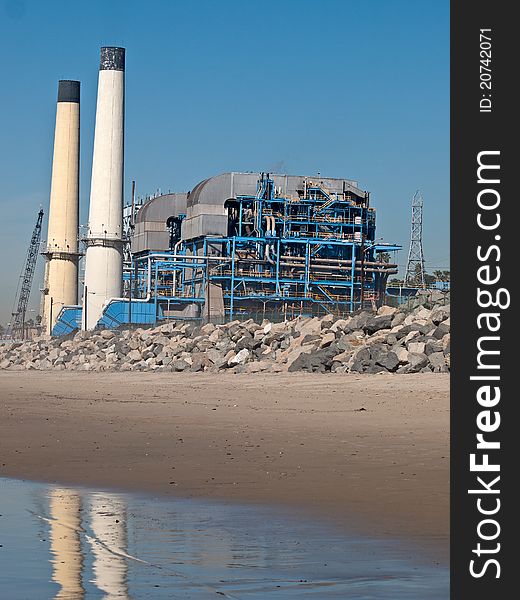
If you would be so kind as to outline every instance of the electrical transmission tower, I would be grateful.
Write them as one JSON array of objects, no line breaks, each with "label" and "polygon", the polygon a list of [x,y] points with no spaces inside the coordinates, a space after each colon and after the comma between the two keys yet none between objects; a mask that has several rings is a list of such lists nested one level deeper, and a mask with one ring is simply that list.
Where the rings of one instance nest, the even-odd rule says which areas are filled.
[{"label": "electrical transmission tower", "polygon": [[42,224],[44,211],[40,209],[35,227],[33,231],[23,270],[20,276],[20,283],[15,298],[13,309],[16,305],[16,310],[12,312],[12,317],[9,332],[10,337],[14,337],[24,339],[25,335],[25,320],[31,289],[38,253],[41,236]]},{"label": "electrical transmission tower", "polygon": [[412,201],[411,235],[408,259],[405,280],[405,284],[415,286],[422,288],[426,288],[425,273],[425,265],[422,241],[423,219],[423,197],[418,189],[414,195]]}]

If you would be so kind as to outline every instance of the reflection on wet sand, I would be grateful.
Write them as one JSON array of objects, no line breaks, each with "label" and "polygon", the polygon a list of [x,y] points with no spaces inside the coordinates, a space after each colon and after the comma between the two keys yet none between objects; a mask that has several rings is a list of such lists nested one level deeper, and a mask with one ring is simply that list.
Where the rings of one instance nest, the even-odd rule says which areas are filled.
[{"label": "reflection on wet sand", "polygon": [[82,585],[82,572],[84,561],[81,549],[80,529],[81,525],[81,498],[76,492],[65,489],[56,489],[51,491],[49,500],[50,508],[50,546],[52,557],[51,561],[53,569],[52,580],[58,584],[60,589],[54,598],[62,600],[76,599],[81,600],[84,596],[84,589]]},{"label": "reflection on wet sand", "polygon": [[[54,598],[61,600],[82,600],[85,596],[83,581],[84,554],[85,549],[82,543],[82,535],[91,548],[93,559],[93,578],[91,582],[103,593],[106,600],[129,598],[127,580],[127,562],[125,558],[127,545],[126,516],[126,506],[121,498],[113,494],[104,494],[80,495],[75,491],[67,489],[55,489],[50,492],[49,499],[52,576],[52,580],[61,587]],[[84,513],[82,504],[89,505],[89,510]]]},{"label": "reflection on wet sand", "polygon": [[126,552],[127,544],[126,519],[126,507],[120,498],[112,494],[94,494],[91,498],[90,506],[91,526],[94,537],[89,537],[94,557],[94,562],[93,566],[94,576],[93,582],[99,590],[106,592],[105,600],[111,600],[116,598],[123,599],[128,598],[127,575],[127,561],[122,554]]},{"label": "reflection on wet sand", "polygon": [[31,482],[0,479],[2,506],[0,525],[0,599],[23,600],[30,598],[54,598],[60,600],[116,599],[167,600],[174,598],[209,600],[217,597],[262,599],[276,596],[279,600],[341,598],[377,598],[381,600],[440,600],[449,596],[449,574],[445,566],[426,563],[426,558],[411,556],[416,547],[405,547],[386,537],[377,538],[352,535],[272,507],[247,506],[185,499],[163,500],[137,495],[57,488]]}]

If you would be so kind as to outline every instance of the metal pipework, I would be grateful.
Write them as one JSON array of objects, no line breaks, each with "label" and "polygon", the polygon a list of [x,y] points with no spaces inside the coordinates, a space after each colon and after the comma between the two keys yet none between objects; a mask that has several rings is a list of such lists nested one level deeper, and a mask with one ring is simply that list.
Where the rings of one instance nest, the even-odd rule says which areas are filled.
[{"label": "metal pipework", "polygon": [[[355,266],[354,269],[356,271],[363,271],[369,273],[392,274],[396,274],[398,271],[394,269],[384,269],[368,268],[359,266]],[[326,265],[322,264],[320,265],[313,265],[309,267],[309,271],[313,270],[326,270],[343,271],[348,268],[336,265]],[[298,263],[284,262],[280,262],[280,266],[297,267],[303,269],[305,268],[305,265]]]},{"label": "metal pipework", "polygon": [[[348,259],[335,259],[315,258],[311,258],[312,262],[323,263],[340,264],[351,265],[352,261]],[[380,266],[386,268],[397,268],[398,265],[393,263],[389,263],[369,261],[364,261],[364,265],[373,266]],[[281,258],[285,259],[294,260],[298,260],[305,261],[305,257],[296,256],[282,255]]]}]

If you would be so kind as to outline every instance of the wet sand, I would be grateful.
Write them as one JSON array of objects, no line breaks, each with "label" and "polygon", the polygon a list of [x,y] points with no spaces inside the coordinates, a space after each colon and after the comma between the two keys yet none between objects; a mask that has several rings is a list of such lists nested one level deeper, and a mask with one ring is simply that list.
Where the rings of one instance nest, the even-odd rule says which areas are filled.
[{"label": "wet sand", "polygon": [[397,376],[285,374],[228,375],[128,373],[0,372],[0,476],[182,496],[283,504],[314,512],[350,528],[417,542],[443,563],[448,557],[449,507],[449,376],[435,374]]}]

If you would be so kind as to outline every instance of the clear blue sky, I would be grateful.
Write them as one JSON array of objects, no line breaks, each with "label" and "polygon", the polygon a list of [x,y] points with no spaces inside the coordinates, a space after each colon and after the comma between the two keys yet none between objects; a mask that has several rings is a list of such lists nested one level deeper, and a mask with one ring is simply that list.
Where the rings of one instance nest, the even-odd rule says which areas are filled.
[{"label": "clear blue sky", "polygon": [[[405,263],[408,246],[411,196],[420,187],[425,199],[424,249],[429,270],[449,266],[449,1],[326,0],[172,1],[93,0],[0,0],[0,48],[2,59],[0,106],[0,323],[7,323],[17,283],[39,206],[48,208],[57,80],[78,78],[82,83],[81,114],[81,223],[87,221],[99,50],[104,44],[127,47],[125,196],[129,197],[131,179],[136,179],[139,196],[162,190],[188,190],[203,178],[226,171],[270,171],[352,178],[368,191],[378,212],[378,235],[404,246],[399,263]],[[41,256],[30,303],[38,309],[42,274]]]}]

